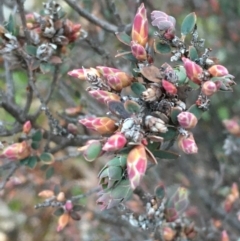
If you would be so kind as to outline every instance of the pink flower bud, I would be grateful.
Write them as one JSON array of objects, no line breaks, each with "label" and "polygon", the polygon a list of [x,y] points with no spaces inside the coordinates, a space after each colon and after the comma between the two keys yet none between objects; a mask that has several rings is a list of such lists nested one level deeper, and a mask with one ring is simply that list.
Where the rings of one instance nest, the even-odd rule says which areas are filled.
[{"label": "pink flower bud", "polygon": [[174,32],[175,28],[176,21],[174,17],[170,16],[165,13],[164,12],[155,10],[151,13],[152,25],[158,27],[160,31],[167,31],[164,33],[169,32]]},{"label": "pink flower bud", "polygon": [[147,166],[147,157],[146,153],[145,148],[143,145],[139,145],[135,147],[129,152],[127,159],[127,167],[128,175],[131,185],[132,189],[134,189],[139,185],[143,175],[145,174]]},{"label": "pink flower bud", "polygon": [[107,76],[112,75],[116,74],[114,73],[122,72],[121,70],[114,68],[103,66],[97,66],[96,68],[99,72],[104,78],[107,78]]},{"label": "pink flower bud", "polygon": [[30,121],[28,121],[24,123],[23,128],[23,133],[24,133],[28,134],[31,130],[32,126]]},{"label": "pink flower bud", "polygon": [[102,149],[102,150],[107,151],[115,151],[120,150],[124,147],[127,142],[127,140],[123,134],[121,133],[117,133],[108,138],[107,142],[105,144]]},{"label": "pink flower bud", "polygon": [[239,197],[239,192],[238,185],[235,181],[232,185],[231,190],[231,192],[235,198],[236,199],[240,198]]},{"label": "pink flower bud", "polygon": [[211,66],[208,70],[208,71],[212,76],[217,77],[221,77],[226,75],[229,74],[229,73],[226,67],[225,67],[221,65],[215,65]]},{"label": "pink flower bud", "polygon": [[142,3],[138,9],[133,22],[132,31],[132,40],[137,43],[144,47],[145,47],[146,44],[148,40],[148,23],[146,10],[144,4]]},{"label": "pink flower bud", "polygon": [[71,133],[75,135],[78,133],[78,128],[75,124],[71,123],[68,123],[67,128],[67,130]]},{"label": "pink flower bud", "polygon": [[223,124],[229,133],[233,135],[239,136],[240,134],[240,126],[238,120],[236,118],[232,118],[234,119],[223,120]]},{"label": "pink flower bud", "polygon": [[198,152],[198,148],[196,144],[192,133],[188,133],[190,134],[188,136],[180,135],[178,139],[178,145],[181,150],[187,154],[194,154]]},{"label": "pink flower bud", "polygon": [[57,232],[59,232],[64,229],[69,222],[70,221],[70,217],[69,213],[65,213],[59,217],[58,222]]},{"label": "pink flower bud", "polygon": [[183,57],[182,56],[182,60],[184,64],[184,67],[186,71],[187,77],[196,84],[200,85],[202,81],[201,78],[202,71],[203,71],[201,67],[194,62],[187,58]]},{"label": "pink flower bud", "polygon": [[166,80],[162,80],[162,85],[166,92],[171,95],[176,95],[177,93],[177,89],[175,85],[174,85],[170,82]]},{"label": "pink flower bud", "polygon": [[66,211],[70,212],[70,210],[71,212],[73,208],[73,204],[71,200],[67,200],[64,206]]},{"label": "pink flower bud", "polygon": [[227,232],[225,231],[227,230],[223,230],[221,234],[221,241],[229,241],[230,240]]},{"label": "pink flower bud", "polygon": [[92,90],[88,92],[90,95],[98,101],[102,103],[108,104],[107,103],[110,101],[120,101],[120,96],[116,94],[106,91],[100,90]]},{"label": "pink flower bud", "polygon": [[111,88],[117,91],[121,91],[124,88],[130,85],[132,80],[132,77],[128,75],[124,72],[118,72],[114,74],[106,76],[107,78],[107,82]]},{"label": "pink flower bud", "polygon": [[25,141],[24,141],[20,143],[15,143],[5,148],[2,153],[1,156],[12,160],[20,160],[25,158],[29,156],[30,154],[30,149],[27,142]]},{"label": "pink flower bud", "polygon": [[71,77],[77,78],[81,80],[86,80],[88,79],[88,75],[91,75],[100,77],[100,76],[97,70],[93,68],[88,69],[84,69],[84,68],[82,69],[75,69],[69,72],[68,71],[68,75],[73,76]]},{"label": "pink flower bud", "polygon": [[87,127],[87,128],[92,129],[100,133],[101,134],[112,134],[117,128],[116,124],[115,126],[115,121],[107,117],[100,117],[96,118],[92,117],[88,117],[90,118],[87,118],[79,120],[79,122]]},{"label": "pink flower bud", "polygon": [[212,81],[206,81],[202,86],[202,91],[206,96],[210,96],[217,92],[218,88],[218,86]]},{"label": "pink flower bud", "polygon": [[186,111],[187,112],[181,112],[177,117],[179,123],[181,127],[185,128],[186,129],[190,129],[195,127],[198,121],[195,115],[191,113]]},{"label": "pink flower bud", "polygon": [[147,53],[145,49],[142,45],[135,43],[137,42],[131,41],[131,51],[133,55],[136,59],[140,61],[144,61],[147,60]]},{"label": "pink flower bud", "polygon": [[38,194],[39,197],[45,198],[49,198],[54,197],[54,192],[50,190],[44,190],[39,193]]},{"label": "pink flower bud", "polygon": [[170,241],[174,240],[174,239],[176,235],[176,231],[170,227],[166,226],[164,228],[163,226],[162,232],[162,236],[164,240],[165,241]]}]

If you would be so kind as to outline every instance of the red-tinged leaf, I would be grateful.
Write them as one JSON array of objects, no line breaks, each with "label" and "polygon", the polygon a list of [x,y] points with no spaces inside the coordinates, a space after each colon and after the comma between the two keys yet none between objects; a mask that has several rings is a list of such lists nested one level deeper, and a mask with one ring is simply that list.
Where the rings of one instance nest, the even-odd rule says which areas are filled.
[{"label": "red-tinged leaf", "polygon": [[130,151],[128,156],[127,159],[127,165],[128,177],[130,181],[132,189],[135,189],[139,184],[143,175],[145,174],[147,166],[147,157],[145,149],[146,148],[142,145],[137,145]]},{"label": "red-tinged leaf", "polygon": [[166,80],[162,80],[162,85],[165,90],[167,93],[168,94],[172,95],[176,95],[177,93],[177,89],[175,85],[174,85],[170,82]]},{"label": "red-tinged leaf", "polygon": [[52,56],[49,61],[51,64],[61,64],[62,63],[62,59],[60,57],[56,56]]}]

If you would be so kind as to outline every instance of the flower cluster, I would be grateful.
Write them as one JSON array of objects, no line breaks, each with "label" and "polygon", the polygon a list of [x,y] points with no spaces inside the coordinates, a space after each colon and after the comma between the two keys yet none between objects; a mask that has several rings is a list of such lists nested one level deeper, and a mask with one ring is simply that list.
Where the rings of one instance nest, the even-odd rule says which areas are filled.
[{"label": "flower cluster", "polygon": [[[195,127],[203,112],[207,110],[210,102],[209,97],[220,90],[225,91],[232,90],[231,86],[235,84],[233,76],[229,74],[227,69],[223,66],[215,64],[209,55],[209,49],[202,50],[204,41],[198,38],[195,13],[188,14],[181,25],[181,39],[175,35],[175,19],[160,11],[153,11],[151,15],[152,25],[157,27],[159,31],[155,34],[157,38],[151,47],[149,43],[148,22],[145,6],[141,4],[134,18],[131,37],[124,33],[116,33],[117,38],[123,43],[130,47],[130,51],[118,53],[116,57],[122,57],[131,61],[134,67],[130,73],[126,73],[116,68],[101,66],[94,68],[72,70],[68,74],[73,77],[83,80],[87,80],[91,86],[87,88],[88,93],[98,101],[106,104],[109,110],[109,117],[87,117],[78,121],[88,128],[96,131],[103,137],[99,140],[93,140],[80,149],[88,159],[93,160],[107,152],[115,153],[115,157],[109,161],[99,175],[103,190],[98,201],[105,208],[109,208],[126,199],[129,195],[129,185],[133,190],[138,186],[147,169],[148,161],[157,164],[156,158],[170,158],[177,157],[177,154],[161,149],[161,143],[164,142],[177,140],[179,148],[187,154],[193,154],[199,152],[191,130]],[[172,66],[168,63],[158,66],[153,64],[152,46],[158,54],[172,53],[171,61],[181,61],[181,65]],[[195,103],[190,106],[186,104],[189,92],[200,88],[200,93]],[[191,46],[186,46],[185,39],[186,35],[192,35]],[[125,187],[127,191],[123,195],[119,194]],[[125,160],[120,162],[116,158]]]},{"label": "flower cluster", "polygon": [[46,207],[55,207],[57,208],[54,213],[54,215],[58,217],[58,224],[57,231],[59,232],[67,226],[71,219],[79,221],[81,219],[80,214],[76,213],[82,209],[80,205],[74,205],[71,199],[66,199],[64,192],[58,192],[56,191],[54,192],[50,190],[42,190],[38,195],[39,197],[44,198],[46,198],[44,202],[35,206],[35,208]]},{"label": "flower cluster", "polygon": [[182,187],[173,187],[168,190],[164,190],[163,186],[159,186],[156,190],[156,195],[146,197],[147,201],[145,205],[146,212],[143,214],[132,214],[132,213],[123,215],[123,218],[128,221],[131,225],[139,228],[143,230],[147,230],[151,232],[153,237],[157,240],[171,241],[175,240],[179,237],[183,238],[183,237],[189,240],[193,240],[197,235],[197,231],[194,223],[190,221],[187,217],[183,215],[185,213],[188,206],[188,193],[186,189]]},{"label": "flower cluster", "polygon": [[[35,13],[30,13],[25,16],[26,22],[26,29],[20,27],[13,16],[11,15],[7,24],[6,27],[0,26],[0,54],[9,54],[8,58],[12,68],[16,67],[17,63],[21,63],[21,59],[19,55],[13,51],[24,46],[26,52],[41,62],[49,62],[53,64],[62,63],[57,53],[57,49],[64,53],[67,45],[74,42],[78,39],[82,32],[80,24],[76,24],[65,17],[65,13],[60,5],[54,1],[49,1],[51,2],[43,4],[44,8],[42,14]],[[27,46],[23,44],[27,42]]]}]

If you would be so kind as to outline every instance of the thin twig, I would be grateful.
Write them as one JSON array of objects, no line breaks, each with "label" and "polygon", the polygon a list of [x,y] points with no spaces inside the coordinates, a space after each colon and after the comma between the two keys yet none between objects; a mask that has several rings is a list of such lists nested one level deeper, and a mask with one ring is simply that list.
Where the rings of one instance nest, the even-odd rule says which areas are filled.
[{"label": "thin twig", "polygon": [[131,28],[131,24],[128,25],[123,28],[125,29],[120,28],[115,25],[111,24],[108,22],[104,20],[98,18],[82,8],[80,6],[76,0],[65,0],[66,3],[70,6],[81,16],[85,18],[92,23],[96,25],[109,32],[113,33],[121,31],[127,31]]},{"label": "thin twig", "polygon": [[115,3],[115,1],[113,0],[106,0],[107,5],[109,9],[113,15],[113,18],[118,27],[122,27],[123,25],[123,23],[120,15],[118,11],[117,10]]},{"label": "thin twig", "polygon": [[11,165],[9,173],[7,175],[4,180],[0,185],[0,190],[4,189],[5,186],[11,177],[16,171],[19,167],[21,165],[14,163],[15,164],[11,163],[13,165]]},{"label": "thin twig", "polygon": [[9,67],[9,63],[8,60],[4,60],[5,77],[6,81],[6,96],[8,100],[9,101],[15,103],[14,96],[15,91],[14,84],[11,72]]},{"label": "thin twig", "polygon": [[100,187],[96,187],[87,192],[86,193],[74,196],[70,199],[73,201],[76,201],[83,198],[90,196],[93,194],[98,192],[101,191],[102,188]]},{"label": "thin twig", "polygon": [[26,25],[26,20],[24,7],[23,3],[25,2],[21,0],[16,0],[16,2],[18,6],[18,8],[20,15],[23,27],[25,38],[26,36],[26,41],[29,45],[31,42],[30,34]]}]

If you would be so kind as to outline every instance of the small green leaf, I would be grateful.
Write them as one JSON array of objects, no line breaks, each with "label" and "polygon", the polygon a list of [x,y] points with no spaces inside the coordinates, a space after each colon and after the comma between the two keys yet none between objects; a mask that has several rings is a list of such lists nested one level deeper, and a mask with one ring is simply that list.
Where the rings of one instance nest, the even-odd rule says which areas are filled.
[{"label": "small green leaf", "polygon": [[30,157],[27,157],[25,158],[21,160],[20,159],[20,164],[23,165],[27,165],[30,159]]},{"label": "small green leaf", "polygon": [[42,140],[42,134],[41,130],[37,130],[32,136],[32,138],[31,136],[32,141],[39,142]]},{"label": "small green leaf", "polygon": [[175,138],[178,134],[178,130],[174,127],[168,127],[168,131],[166,133],[162,133],[158,136],[160,136],[164,138],[164,141],[169,141]]},{"label": "small green leaf", "polygon": [[37,141],[33,141],[31,144],[32,149],[37,150],[39,148],[40,144],[41,143]]},{"label": "small green leaf", "polygon": [[50,153],[45,153],[47,152],[43,153],[40,155],[40,157],[41,161],[46,162],[52,162],[54,160],[54,156]]},{"label": "small green leaf", "polygon": [[183,36],[187,36],[186,35],[191,33],[193,31],[196,24],[197,18],[196,14],[194,12],[189,14],[184,18],[184,19],[181,26],[181,33]]},{"label": "small green leaf", "polygon": [[116,187],[115,186],[111,192],[112,197],[115,199],[120,199],[121,201],[121,199],[125,201],[129,199],[131,196],[133,192],[131,188],[131,186],[129,180],[122,180]]},{"label": "small green leaf", "polygon": [[53,72],[55,67],[54,66],[54,65],[47,63],[41,63],[40,65],[40,69],[43,74],[50,73],[48,72]]},{"label": "small green leaf", "polygon": [[165,189],[163,185],[159,185],[155,190],[155,194],[157,198],[162,199],[165,197]]},{"label": "small green leaf", "polygon": [[25,165],[33,169],[36,165],[38,161],[37,157],[36,156],[33,156],[29,157],[28,163]]},{"label": "small green leaf", "polygon": [[151,152],[160,148],[161,143],[157,142],[149,142],[147,146],[147,147]]},{"label": "small green leaf", "polygon": [[116,37],[117,37],[119,41],[129,46],[130,46],[131,40],[130,36],[128,35],[124,32],[118,32],[120,33],[116,33]]},{"label": "small green leaf", "polygon": [[10,14],[8,21],[5,27],[8,31],[9,32],[13,34],[14,33],[14,29],[15,23],[14,18],[12,14]]},{"label": "small green leaf", "polygon": [[106,165],[109,166],[118,166],[125,167],[126,165],[127,160],[127,156],[125,155],[119,155],[109,161],[108,162]]},{"label": "small green leaf", "polygon": [[64,209],[63,208],[59,208],[54,211],[53,215],[58,217],[62,215],[64,213]]},{"label": "small green leaf", "polygon": [[178,86],[184,85],[189,82],[188,81],[188,80],[185,68],[184,67],[180,65],[181,66],[176,66],[178,67],[174,68],[174,72],[175,72],[178,78],[178,82],[177,80]]},{"label": "small green leaf", "polygon": [[26,51],[29,55],[36,56],[37,48],[36,46],[31,45],[27,45],[26,47]]},{"label": "small green leaf", "polygon": [[200,88],[200,85],[197,84],[187,78],[188,80],[188,85],[192,90],[196,90]]},{"label": "small green leaf", "polygon": [[133,92],[137,97],[141,97],[142,91],[143,93],[146,89],[144,85],[140,83],[134,82],[136,83],[134,83],[131,85],[131,89]]},{"label": "small green leaf", "polygon": [[156,151],[152,151],[152,152],[154,156],[159,158],[162,159],[177,159],[180,155],[176,153],[170,151],[160,150],[154,150]]},{"label": "small green leaf", "polygon": [[114,179],[115,180],[121,180],[122,178],[122,173],[123,171],[121,167],[117,166],[109,166],[108,169],[108,176],[110,180]]},{"label": "small green leaf", "polygon": [[125,109],[130,113],[139,113],[140,111],[140,107],[136,102],[131,100],[127,100],[124,104]]},{"label": "small green leaf", "polygon": [[90,162],[95,160],[100,154],[102,150],[102,146],[100,142],[98,141],[91,143],[83,153],[84,158],[88,161]]},{"label": "small green leaf", "polygon": [[46,171],[49,167],[49,165],[43,165],[39,168],[43,171]]},{"label": "small green leaf", "polygon": [[189,112],[195,115],[198,120],[199,120],[204,112],[204,110],[199,108],[198,107],[196,104],[192,105],[188,110],[188,112]]},{"label": "small green leaf", "polygon": [[194,46],[190,46],[189,49],[189,56],[192,61],[194,61],[199,58],[198,53],[195,47]]},{"label": "small green leaf", "polygon": [[171,118],[172,122],[176,125],[178,124],[178,121],[177,117],[181,112],[181,110],[179,108],[175,107],[174,106],[171,110]]},{"label": "small green leaf", "polygon": [[72,210],[76,212],[79,211],[80,211],[84,208],[80,205],[74,205],[74,206]]},{"label": "small green leaf", "polygon": [[171,48],[168,44],[159,42],[157,42],[155,40],[154,45],[154,49],[156,53],[163,54],[167,54],[171,52]]},{"label": "small green leaf", "polygon": [[46,179],[50,179],[53,175],[54,173],[54,169],[51,165],[51,167],[47,169],[46,174]]}]

